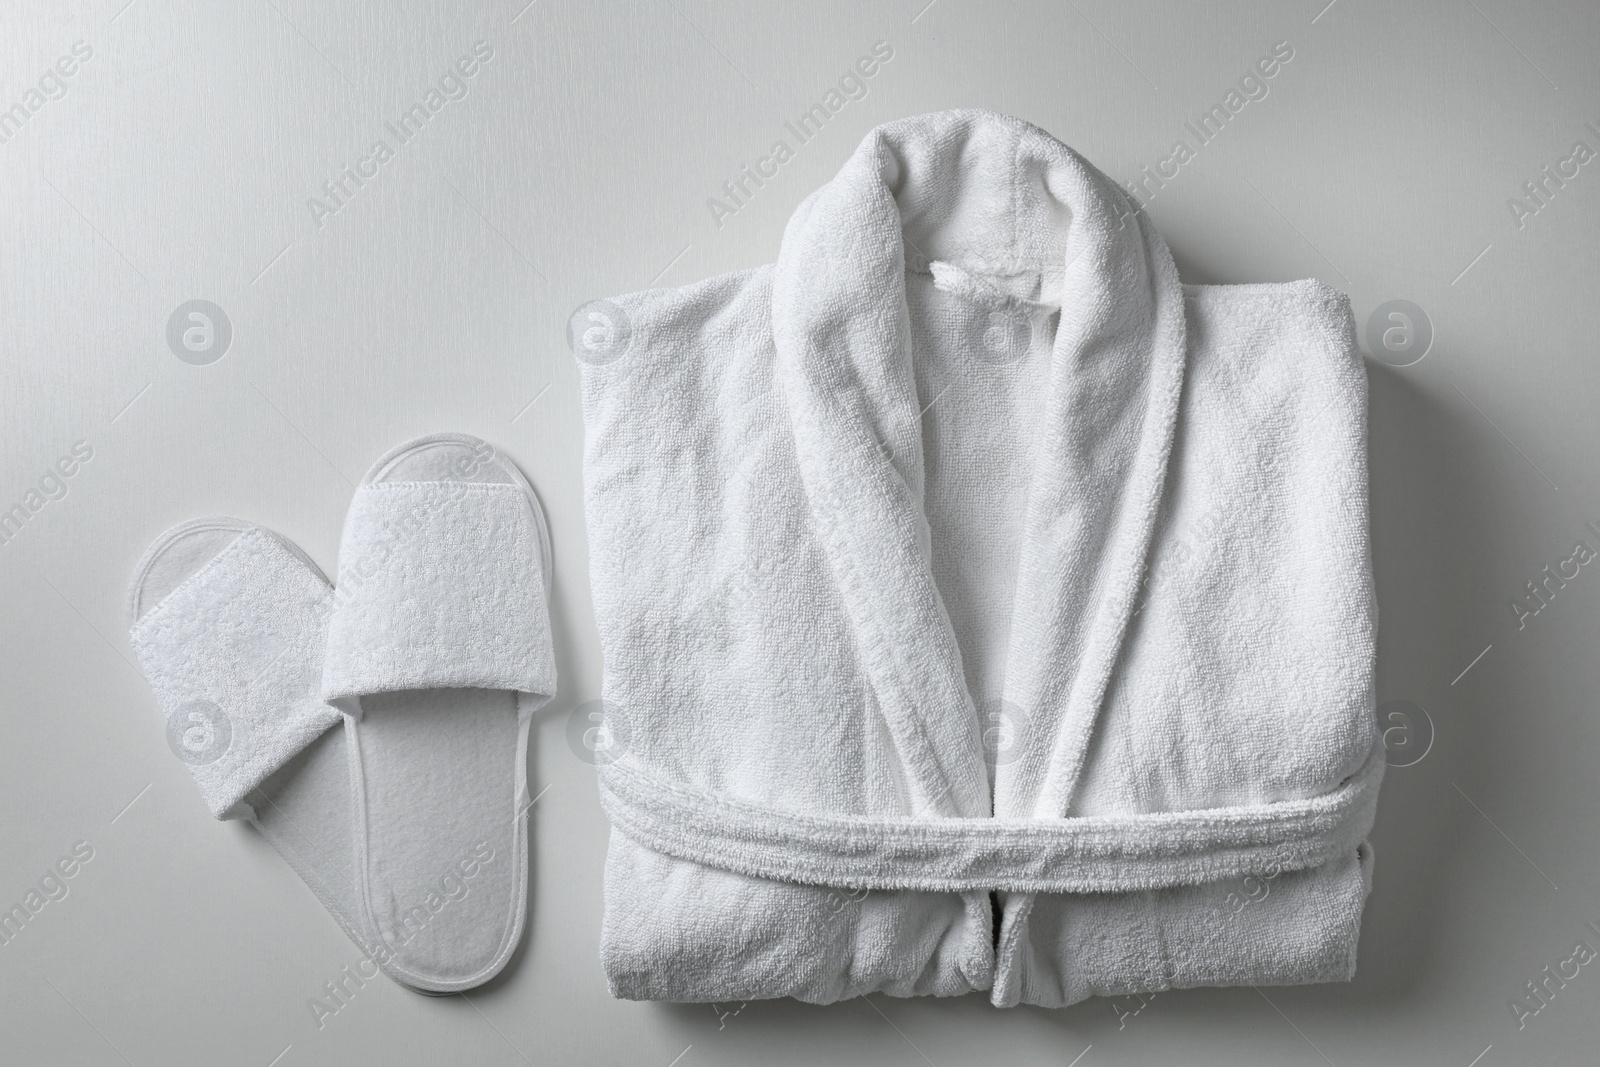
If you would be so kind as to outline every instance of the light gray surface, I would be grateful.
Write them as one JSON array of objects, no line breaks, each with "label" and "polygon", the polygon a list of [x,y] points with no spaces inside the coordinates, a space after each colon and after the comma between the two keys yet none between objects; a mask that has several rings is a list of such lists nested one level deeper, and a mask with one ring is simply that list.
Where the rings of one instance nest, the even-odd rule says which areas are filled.
[{"label": "light gray surface", "polygon": [[[80,439],[94,454],[0,551],[0,660],[6,681],[0,755],[0,905],[8,909],[80,840],[94,856],[0,953],[0,1033],[8,1062],[175,1064],[496,1063],[880,1063],[1501,1064],[1592,1059],[1600,961],[1581,968],[1521,1030],[1509,1002],[1581,940],[1600,951],[1597,795],[1600,572],[1586,565],[1522,628],[1512,601],[1583,542],[1600,551],[1594,328],[1600,161],[1581,167],[1520,230],[1508,200],[1581,141],[1600,151],[1600,8],[1484,0],[1389,6],[1366,0],[1286,4],[847,2],[785,7],[699,0],[361,5],[282,0],[105,3],[30,6],[0,15],[0,108],[18,101],[80,39],[94,55],[0,147],[0,509],[12,506]],[[591,769],[567,744],[569,711],[598,693],[600,668],[585,580],[576,367],[564,344],[567,315],[586,299],[771,261],[787,216],[877,122],[944,107],[985,106],[1039,123],[1120,181],[1132,181],[1282,40],[1295,56],[1150,203],[1187,282],[1321,279],[1352,294],[1359,324],[1391,298],[1416,302],[1436,330],[1427,357],[1399,370],[1370,360],[1380,699],[1420,704],[1438,733],[1422,762],[1390,771],[1374,835],[1379,860],[1353,985],[1196,991],[1050,1010],[993,1011],[982,999],[666,1006],[609,1001],[596,955],[605,831]],[[308,1002],[360,956],[286,865],[248,828],[209,820],[129,656],[122,603],[131,566],[158,531],[199,513],[236,513],[294,538],[330,573],[353,480],[396,441],[437,429],[467,430],[505,448],[539,488],[553,529],[560,696],[534,729],[534,882],[526,947],[502,980],[466,998],[424,999],[377,978],[319,1027]],[[739,211],[716,225],[708,201],[881,39],[895,57]],[[165,339],[169,315],[193,298],[216,302],[232,324],[231,347],[210,366],[180,361]],[[384,130],[478,40],[495,54],[407,145]],[[317,222],[306,201],[384,137],[395,153],[343,208]]]}]

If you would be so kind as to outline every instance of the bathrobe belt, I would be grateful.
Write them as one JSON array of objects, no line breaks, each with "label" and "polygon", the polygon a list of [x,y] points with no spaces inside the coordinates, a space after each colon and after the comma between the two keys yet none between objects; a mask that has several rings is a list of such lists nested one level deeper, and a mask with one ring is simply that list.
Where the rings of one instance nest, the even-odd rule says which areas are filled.
[{"label": "bathrobe belt", "polygon": [[1371,828],[1384,762],[1380,744],[1359,771],[1328,793],[1307,799],[1184,811],[1053,818],[881,818],[805,814],[741,801],[670,782],[626,759],[600,769],[601,800],[614,827],[654,851],[750,876],[850,889],[1082,893],[1132,891],[1211,882],[1260,872],[1309,868],[1354,852]]}]

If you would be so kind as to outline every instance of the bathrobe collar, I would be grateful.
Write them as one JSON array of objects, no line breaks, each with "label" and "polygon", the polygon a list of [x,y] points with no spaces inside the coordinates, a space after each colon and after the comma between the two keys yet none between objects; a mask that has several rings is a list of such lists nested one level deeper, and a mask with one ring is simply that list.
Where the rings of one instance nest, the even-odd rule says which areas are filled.
[{"label": "bathrobe collar", "polygon": [[[1184,370],[1186,339],[1182,289],[1165,243],[1124,194],[1069,148],[1033,126],[987,112],[965,110],[903,120],[874,129],[836,177],[802,203],[787,227],[773,277],[773,315],[779,383],[786,400],[811,511],[884,721],[895,740],[915,814],[930,816],[1065,816],[1134,604],[1158,509]],[[1046,412],[1021,522],[1022,540],[1004,697],[1020,714],[1019,759],[998,768],[992,796],[974,701],[965,684],[959,648],[934,579],[923,491],[922,412],[913,371],[904,273],[944,263],[1039,272],[1062,310],[1048,369],[1039,382]]]}]

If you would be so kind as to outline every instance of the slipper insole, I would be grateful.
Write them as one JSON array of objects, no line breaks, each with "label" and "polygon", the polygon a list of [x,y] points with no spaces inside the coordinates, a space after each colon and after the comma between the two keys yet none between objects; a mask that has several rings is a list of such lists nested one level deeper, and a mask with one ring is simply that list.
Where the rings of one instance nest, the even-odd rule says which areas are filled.
[{"label": "slipper insole", "polygon": [[346,733],[359,766],[366,818],[367,903],[376,931],[404,968],[443,982],[466,980],[503,961],[521,928],[525,835],[519,833],[516,761],[522,757],[515,692],[483,689],[435,689],[362,697],[363,719]]}]

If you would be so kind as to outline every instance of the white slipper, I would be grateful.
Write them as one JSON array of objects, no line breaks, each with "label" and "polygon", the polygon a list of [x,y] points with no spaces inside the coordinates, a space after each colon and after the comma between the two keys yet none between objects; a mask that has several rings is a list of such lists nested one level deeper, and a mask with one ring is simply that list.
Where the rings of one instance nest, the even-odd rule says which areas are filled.
[{"label": "white slipper", "polygon": [[356,490],[341,538],[337,602],[328,633],[322,695],[345,711],[358,888],[366,925],[389,955],[388,968],[415,988],[440,994],[468,989],[487,981],[506,965],[521,938],[526,910],[527,870],[526,751],[530,714],[554,693],[556,680],[547,607],[549,543],[542,511],[532,488],[514,464],[480,439],[462,434],[437,434],[403,444],[379,459]]},{"label": "white slipper", "polygon": [[189,767],[211,814],[218,819],[246,818],[271,843],[315,894],[353,942],[369,952],[359,904],[352,850],[347,761],[342,730],[330,730],[343,716],[320,697],[324,638],[335,595],[319,569],[299,548],[273,532],[239,519],[213,516],[180,524],[157,537],[136,567],[128,602],[130,641],[166,719],[169,746]]}]

